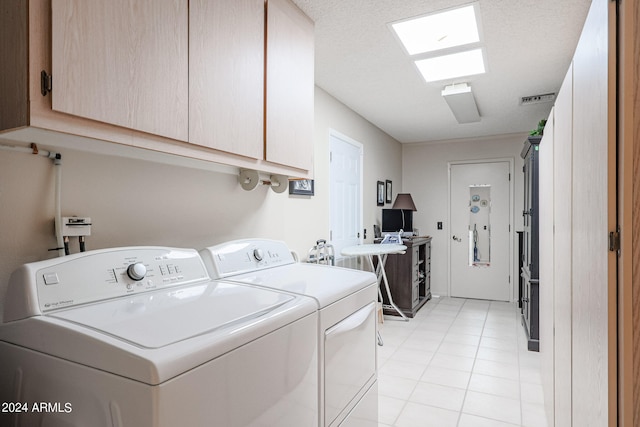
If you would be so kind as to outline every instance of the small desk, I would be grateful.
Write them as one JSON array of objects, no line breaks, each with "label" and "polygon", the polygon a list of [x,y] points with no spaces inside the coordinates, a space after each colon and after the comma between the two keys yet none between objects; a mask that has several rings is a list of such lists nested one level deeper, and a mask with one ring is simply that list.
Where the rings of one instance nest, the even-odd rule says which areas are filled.
[{"label": "small desk", "polygon": [[[407,248],[405,245],[397,244],[364,244],[344,248],[341,253],[345,256],[366,256],[369,261],[372,271],[375,271],[377,278],[379,298],[383,300],[380,288],[381,279],[384,283],[390,305],[405,321],[409,320],[401,310],[396,305],[393,301],[389,287],[387,276],[384,267],[386,260],[388,254],[404,254]],[[374,267],[373,256],[378,256],[378,265]]]},{"label": "small desk", "polygon": [[[427,236],[403,239],[402,244],[408,247],[405,254],[396,254],[388,256],[385,266],[385,270],[395,304],[409,318],[415,317],[417,313],[431,297],[431,237]],[[388,305],[387,295],[383,292],[385,299],[383,303],[385,305],[384,314],[397,315],[396,311]]]}]

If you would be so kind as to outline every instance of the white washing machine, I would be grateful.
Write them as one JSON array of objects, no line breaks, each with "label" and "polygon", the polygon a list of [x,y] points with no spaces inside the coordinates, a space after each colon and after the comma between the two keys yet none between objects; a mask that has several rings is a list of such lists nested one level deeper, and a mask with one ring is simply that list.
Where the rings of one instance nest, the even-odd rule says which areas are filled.
[{"label": "white washing machine", "polygon": [[228,242],[202,250],[201,255],[212,277],[247,284],[313,297],[317,302],[320,315],[319,324],[319,359],[320,381],[319,397],[320,407],[320,426],[378,426],[377,398],[377,320],[376,316],[377,282],[374,273],[323,265],[296,263],[287,245],[279,241],[260,239],[249,239]]},{"label": "white washing machine", "polygon": [[251,286],[211,280],[197,251],[189,249],[133,247],[95,251],[25,265],[12,274],[5,300],[3,321],[0,328],[0,425],[61,427],[82,426],[102,427],[318,426],[317,306],[313,299]]}]

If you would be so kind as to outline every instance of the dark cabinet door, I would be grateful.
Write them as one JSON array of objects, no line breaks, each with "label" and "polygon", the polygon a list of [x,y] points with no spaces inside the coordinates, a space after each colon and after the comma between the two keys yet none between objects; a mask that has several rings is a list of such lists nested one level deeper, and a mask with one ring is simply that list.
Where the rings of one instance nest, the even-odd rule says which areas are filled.
[{"label": "dark cabinet door", "polygon": [[538,262],[539,248],[539,217],[538,194],[538,147],[541,141],[542,136],[530,136],[525,143],[521,155],[524,160],[524,194],[523,221],[524,229],[522,235],[521,252],[521,286],[522,292],[520,301],[523,323],[528,339],[528,349],[538,351],[539,345],[539,298],[538,294],[539,284],[539,266]]},{"label": "dark cabinet door", "polygon": [[[385,268],[393,301],[406,317],[414,317],[417,312],[431,297],[430,280],[431,238],[419,237],[402,242],[408,247],[404,254],[394,254],[387,257]],[[390,306],[387,293],[383,283],[381,283],[381,291],[383,298],[384,314],[393,315],[400,315]]]}]

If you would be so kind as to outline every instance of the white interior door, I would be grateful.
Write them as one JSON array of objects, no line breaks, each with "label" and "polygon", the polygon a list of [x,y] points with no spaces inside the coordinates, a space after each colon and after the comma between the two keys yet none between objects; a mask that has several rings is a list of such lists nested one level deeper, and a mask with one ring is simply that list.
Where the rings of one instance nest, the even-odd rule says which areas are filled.
[{"label": "white interior door", "polygon": [[343,135],[332,131],[330,135],[330,160],[331,235],[330,239],[335,251],[337,260],[341,258],[341,250],[345,247],[360,244],[362,240],[362,166],[363,148],[361,144]]},{"label": "white interior door", "polygon": [[510,274],[512,259],[510,164],[508,160],[482,163],[450,164],[450,221],[451,227],[450,246],[450,295],[456,297],[509,301],[512,295]]}]

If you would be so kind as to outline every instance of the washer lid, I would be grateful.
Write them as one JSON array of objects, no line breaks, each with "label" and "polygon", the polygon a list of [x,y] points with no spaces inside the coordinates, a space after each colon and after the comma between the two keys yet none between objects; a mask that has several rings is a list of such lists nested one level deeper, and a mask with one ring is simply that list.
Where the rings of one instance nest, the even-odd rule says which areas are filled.
[{"label": "washer lid", "polygon": [[238,324],[261,317],[292,300],[293,296],[267,290],[221,282],[206,282],[201,284],[141,294],[126,298],[121,298],[52,313],[46,316],[64,320],[89,328],[127,342],[141,348],[156,349],[201,335],[225,329],[225,333],[230,334],[229,329]]}]

